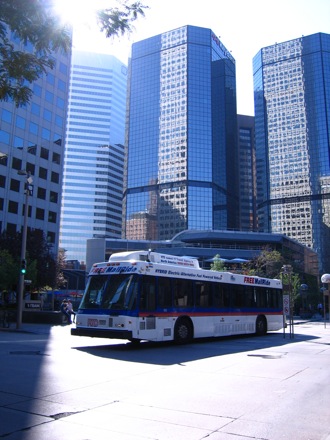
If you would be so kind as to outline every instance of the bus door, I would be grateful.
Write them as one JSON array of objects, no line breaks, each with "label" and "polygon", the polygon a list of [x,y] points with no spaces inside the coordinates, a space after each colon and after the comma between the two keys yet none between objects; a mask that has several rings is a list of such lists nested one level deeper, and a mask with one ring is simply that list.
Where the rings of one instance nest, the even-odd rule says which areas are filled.
[{"label": "bus door", "polygon": [[155,314],[156,310],[156,284],[157,280],[156,277],[148,276],[142,276],[141,279],[139,301],[139,317],[137,333],[137,338],[142,339],[152,340],[157,339],[158,331],[157,333],[156,316]]}]

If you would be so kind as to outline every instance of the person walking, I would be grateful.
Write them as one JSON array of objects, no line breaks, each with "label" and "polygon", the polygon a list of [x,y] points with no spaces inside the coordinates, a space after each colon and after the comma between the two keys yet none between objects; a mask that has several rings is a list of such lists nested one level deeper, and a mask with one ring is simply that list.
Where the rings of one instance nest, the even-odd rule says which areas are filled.
[{"label": "person walking", "polygon": [[62,313],[66,318],[68,322],[68,324],[71,324],[71,314],[68,309],[68,301],[64,299],[61,304],[60,309]]},{"label": "person walking", "polygon": [[73,323],[75,323],[75,317],[76,313],[73,310],[73,306],[71,300],[68,300],[67,305],[67,311],[70,316],[70,323],[71,321],[71,315],[73,315]]}]

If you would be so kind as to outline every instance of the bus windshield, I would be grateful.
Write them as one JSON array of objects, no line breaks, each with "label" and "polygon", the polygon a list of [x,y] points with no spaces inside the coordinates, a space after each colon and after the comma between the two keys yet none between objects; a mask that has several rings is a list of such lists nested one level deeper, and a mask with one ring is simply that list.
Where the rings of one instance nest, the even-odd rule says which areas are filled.
[{"label": "bus windshield", "polygon": [[122,309],[131,310],[136,307],[136,299],[138,288],[138,276],[131,274],[123,274],[119,275],[112,275],[108,276],[100,275],[90,277],[81,303],[79,307],[81,309],[91,309],[95,308],[106,309]]}]

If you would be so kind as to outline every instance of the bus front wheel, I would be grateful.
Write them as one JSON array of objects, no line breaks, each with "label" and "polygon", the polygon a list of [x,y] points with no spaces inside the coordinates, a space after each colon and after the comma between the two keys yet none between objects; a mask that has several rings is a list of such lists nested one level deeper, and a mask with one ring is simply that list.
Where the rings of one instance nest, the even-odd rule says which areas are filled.
[{"label": "bus front wheel", "polygon": [[256,334],[259,336],[266,335],[267,331],[267,325],[266,318],[263,316],[258,316],[256,322]]},{"label": "bus front wheel", "polygon": [[176,322],[174,330],[174,341],[179,344],[183,344],[191,342],[191,341],[193,337],[193,332],[192,323],[186,318],[179,318]]}]

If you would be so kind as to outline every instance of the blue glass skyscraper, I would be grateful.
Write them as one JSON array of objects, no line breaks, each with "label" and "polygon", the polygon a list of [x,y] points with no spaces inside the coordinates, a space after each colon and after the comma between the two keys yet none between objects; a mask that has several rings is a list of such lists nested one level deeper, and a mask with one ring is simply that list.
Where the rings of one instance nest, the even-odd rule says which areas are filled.
[{"label": "blue glass skyscraper", "polygon": [[66,250],[66,257],[70,260],[86,261],[86,239],[105,237],[120,238],[122,230],[122,201],[123,185],[125,118],[127,82],[127,66],[111,55],[91,53],[73,50],[69,97],[67,128],[65,143],[65,154],[63,178],[63,190],[60,235],[60,246]]},{"label": "blue glass skyscraper", "polygon": [[321,272],[330,272],[330,237],[329,233],[330,221],[330,34],[317,33],[261,49],[254,59],[255,126],[256,134],[256,159],[258,204],[257,211],[260,231],[282,233],[315,250],[319,258],[319,268]]},{"label": "blue glass skyscraper", "polygon": [[184,229],[201,229],[206,230],[236,228],[238,223],[237,173],[236,96],[235,61],[214,33],[209,29],[192,26],[185,26],[133,44],[129,72],[128,120],[127,141],[128,151],[126,172],[124,234],[129,239],[169,239]]},{"label": "blue glass skyscraper", "polygon": [[[59,243],[59,224],[61,205],[61,198],[62,176],[64,157],[64,143],[71,57],[71,53],[53,52],[53,58],[56,66],[32,84],[33,93],[29,104],[17,108],[13,101],[0,101],[0,232],[7,231],[10,235],[23,230],[26,198],[25,192],[26,177],[22,173],[27,172],[33,180],[33,190],[28,199],[27,222],[28,234],[33,230],[42,230],[52,252],[57,255]],[[11,33],[12,43],[16,49],[28,53],[31,49],[31,43],[24,44]]]}]

